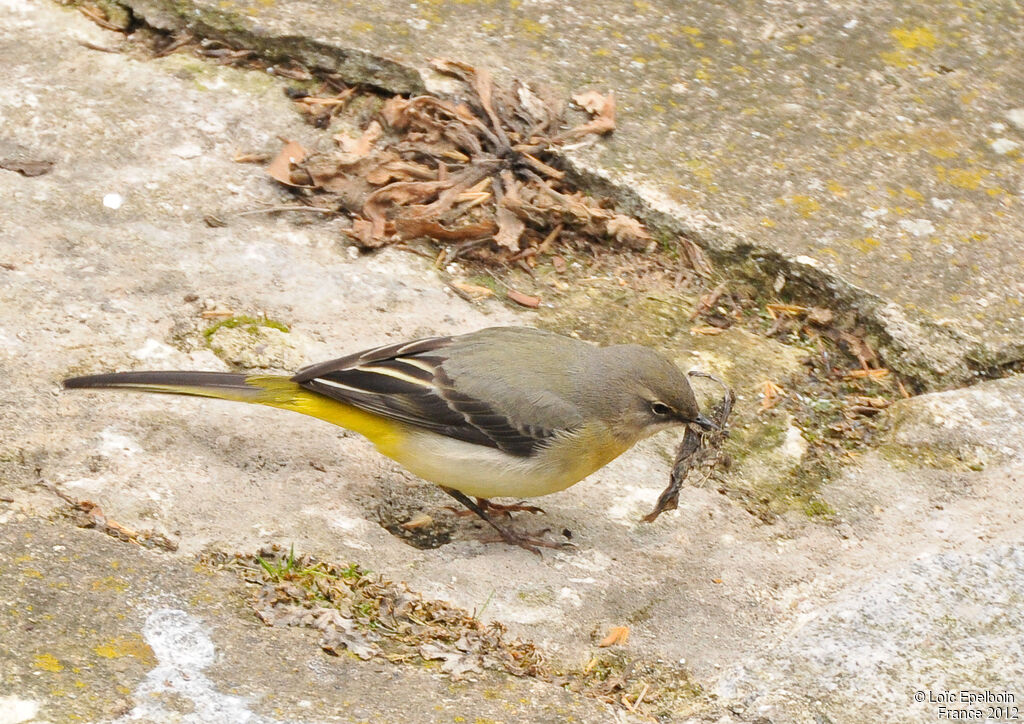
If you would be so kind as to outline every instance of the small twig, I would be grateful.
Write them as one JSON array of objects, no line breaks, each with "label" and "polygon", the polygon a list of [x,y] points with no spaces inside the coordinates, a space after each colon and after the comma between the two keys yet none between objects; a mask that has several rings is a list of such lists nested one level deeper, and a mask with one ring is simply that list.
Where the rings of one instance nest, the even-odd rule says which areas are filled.
[{"label": "small twig", "polygon": [[99,26],[109,30],[124,33],[124,28],[109,22],[105,17],[101,15],[92,8],[83,5],[79,5],[78,8],[80,12]]},{"label": "small twig", "polygon": [[529,153],[522,153],[521,156],[528,164],[536,170],[556,180],[562,180],[565,176],[565,173],[543,162]]},{"label": "small twig", "polygon": [[180,48],[192,42],[194,38],[188,33],[183,33],[162,49],[154,53],[154,57],[161,58],[171,54]]},{"label": "small twig", "polygon": [[97,51],[115,54],[119,54],[123,52],[121,49],[103,46],[84,40],[77,40],[78,44],[85,48]]},{"label": "small twig", "polygon": [[228,215],[236,217],[266,213],[273,213],[281,211],[300,211],[333,214],[339,214],[339,211],[332,209],[325,209],[300,205],[293,205],[291,206],[277,206],[229,213]]},{"label": "small twig", "polygon": [[[427,259],[433,262],[438,261],[439,256],[408,245],[404,243],[396,243],[389,246],[392,248],[417,255]],[[445,254],[442,250],[441,255]],[[439,261],[444,261],[444,258]]]},{"label": "small twig", "polygon": [[649,689],[649,684],[645,681],[643,688],[641,692],[633,703],[634,710],[640,706],[647,693]]}]

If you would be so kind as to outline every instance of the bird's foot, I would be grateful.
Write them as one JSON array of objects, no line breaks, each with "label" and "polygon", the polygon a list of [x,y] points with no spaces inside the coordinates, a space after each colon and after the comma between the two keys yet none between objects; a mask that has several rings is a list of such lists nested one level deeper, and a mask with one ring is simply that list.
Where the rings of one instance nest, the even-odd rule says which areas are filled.
[{"label": "bird's foot", "polygon": [[[514,545],[521,547],[540,556],[540,548],[559,548],[572,547],[572,543],[564,542],[553,542],[537,536],[531,536],[517,533],[496,522],[488,512],[496,507],[503,508],[508,506],[498,506],[485,499],[473,499],[458,490],[442,487],[444,491],[462,504],[494,529],[500,537],[496,539]],[[536,506],[511,506],[526,510]],[[533,512],[541,509],[537,508]]]},{"label": "bird's foot", "polygon": [[540,548],[558,549],[575,548],[574,544],[568,541],[553,541],[543,537],[548,528],[535,535],[523,534],[503,528],[498,530],[498,535],[482,538],[483,543],[494,543],[503,542],[523,548],[538,555],[542,555]]},{"label": "bird's foot", "polygon": [[[495,513],[509,515],[514,512],[545,513],[543,509],[537,506],[527,505],[522,502],[514,504],[503,504],[495,503],[488,499],[482,498],[476,498],[477,505],[484,511],[488,513]],[[475,511],[467,509],[462,509],[446,506],[447,509],[452,511],[457,517],[465,517],[478,514]]]}]

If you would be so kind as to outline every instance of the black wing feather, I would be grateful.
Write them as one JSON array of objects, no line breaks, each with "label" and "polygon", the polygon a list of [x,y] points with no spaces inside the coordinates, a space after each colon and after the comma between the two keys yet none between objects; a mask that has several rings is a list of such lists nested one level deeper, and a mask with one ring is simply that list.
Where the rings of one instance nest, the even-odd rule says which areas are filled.
[{"label": "black wing feather", "polygon": [[459,392],[444,370],[445,349],[452,341],[450,337],[437,337],[379,347],[302,369],[291,379],[303,387],[362,409],[464,441],[498,449],[519,456],[529,456],[555,433],[532,425],[515,426],[505,413],[486,401]]}]

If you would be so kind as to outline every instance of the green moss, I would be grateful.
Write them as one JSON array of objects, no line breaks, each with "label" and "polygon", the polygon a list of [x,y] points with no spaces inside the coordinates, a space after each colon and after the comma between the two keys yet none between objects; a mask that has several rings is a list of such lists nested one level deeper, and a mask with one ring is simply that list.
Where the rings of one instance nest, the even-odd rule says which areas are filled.
[{"label": "green moss", "polygon": [[480,274],[469,277],[468,283],[471,284],[487,288],[496,293],[499,291],[499,286],[493,277],[489,275]]},{"label": "green moss", "polygon": [[659,230],[653,235],[661,251],[669,259],[674,262],[678,261],[680,257],[679,242],[678,236],[663,230]]},{"label": "green moss", "polygon": [[803,508],[804,512],[807,516],[812,518],[816,517],[831,518],[836,512],[834,508],[824,501],[812,495],[805,503]]},{"label": "green moss", "polygon": [[761,456],[780,447],[785,441],[787,426],[784,419],[757,419],[745,425],[733,427],[730,431],[730,435],[725,444],[725,450],[735,463],[740,463],[749,456]]},{"label": "green moss", "polygon": [[213,336],[220,328],[241,328],[253,335],[258,334],[261,327],[276,329],[285,333],[290,333],[289,327],[281,322],[264,317],[258,318],[247,315],[237,315],[217,322],[202,331],[208,346]]},{"label": "green moss", "polygon": [[790,468],[782,480],[770,489],[769,494],[776,505],[781,507],[775,512],[781,512],[785,509],[792,510],[801,510],[809,517],[821,517],[826,518],[834,515],[835,510],[818,496],[822,487],[835,476],[839,467],[835,462],[815,455],[812,448],[809,454],[801,463]]},{"label": "green moss", "polygon": [[956,450],[925,444],[917,444],[909,446],[890,443],[879,446],[879,453],[898,470],[905,472],[923,468],[953,472],[982,471],[985,466],[984,462],[975,456]]},{"label": "green moss", "polygon": [[581,338],[598,342],[602,344],[633,343],[664,349],[667,343],[672,346],[684,346],[671,343],[673,339],[688,333],[690,326],[689,314],[695,301],[693,296],[666,291],[641,295],[630,289],[609,285],[573,289],[554,308],[542,308],[538,326],[563,334],[578,334]]},{"label": "green moss", "polygon": [[519,600],[525,604],[532,606],[544,606],[553,604],[555,600],[554,592],[541,590],[521,590],[516,595]]}]

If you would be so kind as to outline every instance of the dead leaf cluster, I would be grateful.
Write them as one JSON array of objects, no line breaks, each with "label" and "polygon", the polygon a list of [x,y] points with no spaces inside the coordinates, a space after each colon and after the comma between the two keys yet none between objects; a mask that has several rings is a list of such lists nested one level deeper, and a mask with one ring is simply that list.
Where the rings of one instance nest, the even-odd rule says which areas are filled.
[{"label": "dead leaf cluster", "polygon": [[685,719],[700,695],[700,688],[691,682],[688,672],[681,668],[661,661],[652,662],[628,658],[620,653],[611,653],[607,651],[593,656],[573,679],[563,682],[568,689],[625,709],[650,721],[673,721]]},{"label": "dead leaf cluster", "polygon": [[[572,188],[559,168],[558,147],[585,137],[611,132],[615,126],[615,97],[591,91],[575,96],[574,101],[592,115],[592,119],[572,128],[564,128],[564,106],[544,92],[518,82],[507,88],[496,83],[488,71],[450,60],[433,60],[432,67],[458,81],[462,91],[449,99],[426,94],[409,98],[397,96],[386,99],[377,118],[369,122],[358,136],[336,133],[332,150],[311,152],[289,141],[267,168],[269,174],[317,207],[345,210],[354,219],[349,234],[363,249],[426,238],[448,250],[448,261],[461,256],[514,262],[548,250],[559,235],[576,235],[643,249],[652,237],[640,222]],[[308,108],[342,106],[348,96],[323,99],[307,96],[296,100]]]},{"label": "dead leaf cluster", "polygon": [[261,551],[260,556],[210,553],[203,557],[207,564],[233,570],[256,589],[250,601],[259,619],[269,626],[298,626],[320,631],[319,645],[327,653],[338,654],[344,649],[363,659],[384,659],[394,664],[436,662],[440,671],[456,680],[483,674],[488,670],[541,679],[645,716],[678,708],[680,702],[690,701],[698,690],[691,688],[687,672],[679,667],[635,659],[613,650],[628,643],[629,627],[614,627],[598,645],[602,649],[584,667],[560,672],[547,663],[541,651],[530,642],[510,638],[500,622],[485,623],[467,611],[438,600],[426,599],[400,583],[393,583],[354,564],[343,567],[273,547]]},{"label": "dead leaf cluster", "polygon": [[396,662],[417,659],[441,661],[441,670],[457,679],[489,669],[504,671],[517,676],[537,676],[543,673],[543,658],[535,647],[518,639],[509,640],[503,626],[496,622],[486,624],[462,609],[412,593],[405,584],[397,584],[353,566],[345,569],[303,556],[283,558],[284,564],[268,564],[251,557],[239,557],[234,560],[250,574],[256,574],[260,586],[253,599],[253,606],[260,620],[270,626],[303,626],[321,632],[320,647],[335,655],[345,648],[364,660],[380,656]]}]

